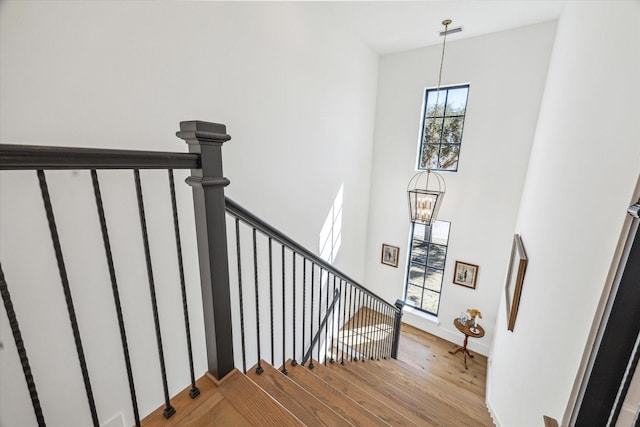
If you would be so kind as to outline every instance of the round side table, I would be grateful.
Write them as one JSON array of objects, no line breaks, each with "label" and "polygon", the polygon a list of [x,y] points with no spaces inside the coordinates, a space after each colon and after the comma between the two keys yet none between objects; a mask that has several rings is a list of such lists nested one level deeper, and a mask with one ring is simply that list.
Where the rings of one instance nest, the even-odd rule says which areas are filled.
[{"label": "round side table", "polygon": [[450,354],[455,354],[459,352],[462,352],[464,356],[464,363],[465,369],[468,369],[467,364],[467,355],[471,358],[475,357],[467,350],[468,339],[469,337],[478,338],[485,336],[485,332],[481,325],[476,325],[477,333],[472,332],[469,327],[467,322],[465,325],[461,323],[458,318],[455,318],[453,323],[457,329],[465,335],[463,346],[459,346],[455,351],[449,351]]}]

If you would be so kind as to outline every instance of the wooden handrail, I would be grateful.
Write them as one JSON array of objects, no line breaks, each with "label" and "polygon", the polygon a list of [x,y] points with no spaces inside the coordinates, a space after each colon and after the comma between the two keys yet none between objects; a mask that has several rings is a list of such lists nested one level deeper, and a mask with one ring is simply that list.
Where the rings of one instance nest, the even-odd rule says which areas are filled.
[{"label": "wooden handrail", "polygon": [[201,169],[201,162],[199,153],[184,153],[87,148],[69,147],[37,146],[10,144],[0,144],[0,170],[72,170],[95,169]]}]

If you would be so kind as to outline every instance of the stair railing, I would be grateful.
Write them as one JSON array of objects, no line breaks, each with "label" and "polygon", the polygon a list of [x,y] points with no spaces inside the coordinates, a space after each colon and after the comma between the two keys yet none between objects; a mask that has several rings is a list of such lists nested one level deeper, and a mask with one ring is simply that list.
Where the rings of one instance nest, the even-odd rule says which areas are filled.
[{"label": "stair railing", "polygon": [[[337,269],[331,264],[227,197],[226,210],[232,224],[234,248],[228,250],[235,255],[236,274],[242,356],[241,363],[244,372],[255,364],[258,373],[262,372],[262,348],[270,348],[272,366],[280,366],[283,373],[287,374],[286,361],[290,358],[292,366],[298,364],[298,356],[302,357],[301,364],[309,363],[309,369],[314,367],[313,352],[320,363],[353,361],[397,357],[401,308],[390,304]],[[251,298],[256,315],[250,325],[245,319],[247,296]],[[264,317],[270,333],[268,340],[262,323]],[[252,276],[251,285],[247,285],[247,275]],[[246,348],[253,343],[253,354]],[[250,246],[252,251],[244,250],[244,246]],[[267,321],[265,311],[270,315]],[[267,309],[266,294],[269,298]],[[279,338],[275,331],[280,330]]]},{"label": "stair railing", "polygon": [[[165,406],[163,415],[169,419],[175,411],[170,402],[154,276],[140,171],[150,169],[167,170],[176,247],[191,383],[190,395],[194,399],[199,393],[195,378],[174,178],[174,170],[191,169],[191,176],[185,181],[192,187],[200,274],[208,371],[218,379],[224,378],[237,364],[234,355],[234,342],[241,341],[242,364],[245,372],[247,357],[256,359],[261,371],[262,349],[268,342],[272,364],[282,360],[282,372],[286,373],[286,360],[290,357],[295,366],[297,356],[312,369],[314,350],[319,362],[327,363],[327,352],[331,362],[396,357],[400,328],[401,306],[391,305],[313,253],[224,196],[224,188],[230,182],[223,176],[221,146],[230,139],[224,125],[197,121],[180,122],[180,131],[175,134],[189,145],[189,153],[177,153],[0,144],[0,170],[31,170],[36,171],[75,344],[79,367],[82,373],[90,416],[94,427],[101,423],[94,398],[86,359],[72,295],[74,284],[69,278],[54,213],[55,202],[49,192],[46,170],[90,170],[104,250],[129,386],[134,423],[140,425],[138,402],[120,293],[100,185],[100,170],[128,170],[132,171],[141,230]],[[45,425],[44,416],[20,327],[9,289],[13,277],[6,277],[0,264],[0,290],[38,424]],[[233,306],[230,273],[229,250],[234,244],[237,269],[232,266],[237,282],[233,294],[239,303]],[[247,229],[253,250],[247,263],[242,245]],[[265,340],[261,325],[268,312],[269,338]],[[253,294],[255,306],[245,311],[244,297]],[[245,269],[253,264],[253,286],[249,286]],[[256,322],[252,333],[245,322],[245,315]],[[240,337],[235,340],[232,325],[240,325]],[[227,239],[227,227],[236,235],[234,241]],[[231,322],[234,310],[239,316],[239,322]],[[266,310],[265,298],[268,293],[270,310]],[[256,353],[252,356],[247,353],[255,345]],[[267,250],[258,252],[258,246]]]}]

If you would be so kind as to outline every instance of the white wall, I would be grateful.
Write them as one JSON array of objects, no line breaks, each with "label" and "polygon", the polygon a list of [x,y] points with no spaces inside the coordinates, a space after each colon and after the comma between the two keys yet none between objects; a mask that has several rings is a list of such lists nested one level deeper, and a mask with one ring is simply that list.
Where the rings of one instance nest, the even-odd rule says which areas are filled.
[{"label": "white wall", "polygon": [[[175,137],[179,121],[197,119],[225,123],[233,139],[223,147],[225,174],[231,181],[227,194],[313,251],[317,249],[320,230],[339,189],[344,184],[343,239],[336,265],[358,280],[364,277],[366,219],[362,207],[368,204],[378,57],[360,42],[331,26],[330,19],[304,4],[284,4],[177,2],[41,2],[1,2],[0,12],[0,141],[12,143],[187,151],[184,142]],[[0,258],[16,306],[47,420],[52,425],[87,425],[89,420],[74,354],[70,335],[35,174],[3,173],[0,183]],[[102,423],[121,410],[127,426],[133,423],[112,307],[94,308],[112,300],[101,246],[90,246],[100,238],[88,173],[50,173],[53,200],[96,395],[104,403],[97,407]],[[113,172],[103,183],[108,222],[116,251],[116,267],[125,303],[124,311],[131,342],[136,351],[133,362],[142,414],[156,407],[162,400],[151,320],[139,226],[130,174]],[[171,395],[187,385],[186,358],[181,328],[177,273],[168,206],[166,174],[143,172],[158,297],[163,323],[166,344],[181,349],[167,354]],[[5,315],[1,309],[1,426],[28,425],[35,423]],[[205,371],[197,269],[190,189],[182,183],[187,173],[179,173],[177,180],[190,301],[196,354],[196,375]],[[65,201],[80,200],[81,208],[64,208]],[[68,408],[74,401],[82,405],[76,414]],[[31,189],[25,195],[15,190],[17,185]]]},{"label": "white wall", "polygon": [[640,5],[636,2],[577,2],[569,4],[560,19],[515,231],[521,234],[529,260],[514,332],[507,332],[504,298],[499,309],[489,374],[488,402],[500,426],[541,426],[543,414],[562,420],[599,301],[603,292],[614,254],[640,172],[640,108],[637,101],[640,94]]},{"label": "white wall", "polygon": [[[405,313],[404,321],[455,343],[463,337],[452,324],[453,318],[470,307],[482,310],[486,336],[480,340],[470,340],[470,348],[487,355],[492,340],[497,308],[503,284],[504,269],[508,261],[514,227],[555,31],[555,23],[551,22],[475,38],[456,41],[454,35],[448,40],[443,75],[443,85],[471,83],[458,173],[441,173],[446,181],[447,191],[438,218],[452,222],[438,319],[439,324],[412,313]],[[421,109],[424,87],[436,87],[441,45],[383,56],[380,61],[374,152],[368,234],[366,283],[371,289],[391,302],[402,297],[409,245],[410,226],[407,209],[406,186],[416,169]],[[479,265],[476,291],[451,283],[456,259]],[[397,269],[380,264],[380,251],[382,242],[400,247],[400,263]]]}]

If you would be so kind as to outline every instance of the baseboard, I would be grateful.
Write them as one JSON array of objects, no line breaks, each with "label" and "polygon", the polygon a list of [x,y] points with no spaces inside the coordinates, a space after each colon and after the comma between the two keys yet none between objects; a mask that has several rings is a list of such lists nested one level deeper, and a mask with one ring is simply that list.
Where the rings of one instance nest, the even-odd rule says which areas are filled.
[{"label": "baseboard", "polygon": [[485,404],[490,415],[491,416],[496,427],[501,427],[501,423],[494,410],[491,404],[491,386],[490,381],[491,375],[490,377],[491,364],[489,359],[487,365],[487,372],[486,383],[485,394],[486,398],[485,400]]}]

